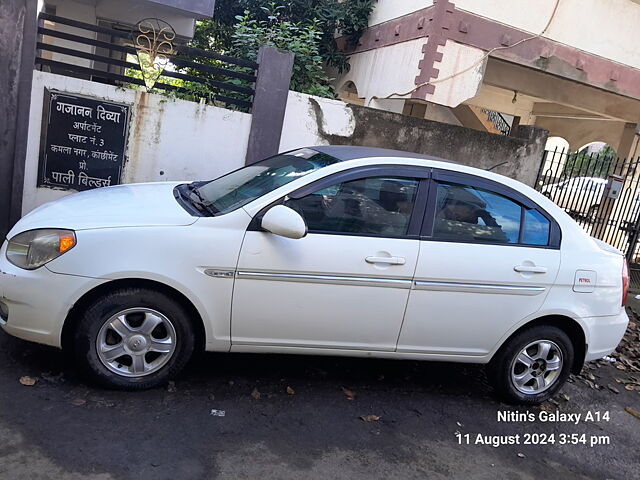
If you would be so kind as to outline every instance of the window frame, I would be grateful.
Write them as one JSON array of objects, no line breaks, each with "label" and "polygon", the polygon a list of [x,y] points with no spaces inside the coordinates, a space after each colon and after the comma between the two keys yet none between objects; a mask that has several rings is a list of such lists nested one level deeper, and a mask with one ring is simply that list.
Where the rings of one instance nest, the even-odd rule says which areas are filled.
[{"label": "window frame", "polygon": [[[560,250],[561,242],[561,230],[556,220],[547,212],[528,197],[514,189],[498,182],[471,174],[438,169],[434,169],[429,181],[430,185],[428,190],[429,198],[419,238],[424,241],[433,241],[466,244],[491,245]],[[521,206],[520,227],[517,243],[469,241],[454,239],[438,239],[433,237],[433,230],[436,213],[437,191],[438,183],[446,183],[444,182],[479,188],[503,196]],[[535,245],[522,243],[525,210],[535,210],[550,222],[549,235],[549,242],[545,245]]]},{"label": "window frame", "polygon": [[432,168],[406,165],[391,165],[387,164],[357,167],[328,175],[320,179],[314,181],[295,190],[273,202],[262,209],[254,216],[247,230],[252,231],[267,231],[260,226],[261,219],[268,210],[274,206],[284,204],[286,200],[301,198],[333,185],[361,179],[377,177],[386,177],[418,180],[418,188],[406,235],[396,236],[381,234],[309,230],[308,234],[334,235],[349,237],[364,237],[420,240],[426,211],[428,203],[431,173]]}]

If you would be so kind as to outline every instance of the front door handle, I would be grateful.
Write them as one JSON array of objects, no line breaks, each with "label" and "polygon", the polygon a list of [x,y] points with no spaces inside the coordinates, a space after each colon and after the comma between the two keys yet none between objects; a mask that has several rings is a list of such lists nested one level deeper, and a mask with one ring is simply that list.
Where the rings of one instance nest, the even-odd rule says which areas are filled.
[{"label": "front door handle", "polygon": [[366,263],[375,264],[379,263],[393,265],[403,265],[406,263],[406,259],[401,257],[385,257],[369,256],[365,258]]},{"label": "front door handle", "polygon": [[548,270],[547,267],[538,266],[524,265],[518,265],[514,267],[515,272],[528,273],[547,273]]}]

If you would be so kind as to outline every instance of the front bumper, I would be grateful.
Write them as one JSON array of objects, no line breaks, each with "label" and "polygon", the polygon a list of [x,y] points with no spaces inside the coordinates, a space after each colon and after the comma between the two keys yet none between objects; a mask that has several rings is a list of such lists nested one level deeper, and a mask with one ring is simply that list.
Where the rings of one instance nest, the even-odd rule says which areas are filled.
[{"label": "front bumper", "polygon": [[589,361],[598,359],[613,352],[617,347],[624,335],[628,326],[629,320],[625,310],[621,308],[621,312],[617,315],[600,317],[594,317],[583,319],[586,325],[588,349],[586,354],[585,361]]},{"label": "front bumper", "polygon": [[86,277],[53,273],[46,266],[30,271],[15,266],[6,259],[6,240],[0,250],[0,300],[8,307],[8,317],[6,321],[0,320],[0,325],[7,333],[23,339],[61,348],[61,334],[63,325],[69,311],[75,302],[85,293],[105,281]]}]

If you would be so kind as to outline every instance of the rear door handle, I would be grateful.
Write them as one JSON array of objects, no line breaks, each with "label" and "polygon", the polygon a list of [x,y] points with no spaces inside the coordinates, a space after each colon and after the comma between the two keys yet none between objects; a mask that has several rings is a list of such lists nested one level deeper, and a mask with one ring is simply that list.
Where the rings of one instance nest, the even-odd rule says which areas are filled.
[{"label": "rear door handle", "polygon": [[515,272],[528,273],[547,273],[548,270],[547,267],[538,266],[522,265],[518,265],[514,267]]},{"label": "rear door handle", "polygon": [[406,263],[406,259],[401,257],[385,257],[369,256],[365,258],[365,262],[372,264],[377,264],[377,263],[393,265],[403,265]]}]

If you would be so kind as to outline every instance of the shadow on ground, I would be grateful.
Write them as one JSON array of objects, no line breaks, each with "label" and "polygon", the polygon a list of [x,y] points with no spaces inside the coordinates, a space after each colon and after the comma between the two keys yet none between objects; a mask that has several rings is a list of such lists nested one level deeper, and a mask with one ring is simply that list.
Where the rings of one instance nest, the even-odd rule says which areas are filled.
[{"label": "shadow on ground", "polygon": [[[621,389],[618,395],[606,388],[594,389],[576,377],[553,402],[543,406],[542,410],[567,412],[610,411],[610,421],[570,423],[533,422],[509,423],[496,421],[499,410],[540,413],[541,407],[525,409],[500,404],[492,395],[480,366],[367,359],[271,355],[204,354],[191,364],[176,383],[160,389],[134,393],[103,390],[83,383],[57,350],[24,342],[0,333],[0,478],[112,479],[227,478],[491,478],[523,479],[552,477],[577,478],[638,478],[640,421],[623,410],[626,405],[640,411],[640,392]],[[488,445],[477,444],[478,433],[491,439],[525,433],[572,434],[609,438],[609,445]],[[603,385],[614,383],[618,375],[633,375],[605,364],[595,372]],[[39,379],[34,386],[23,386],[18,379],[25,375]],[[460,444],[456,432],[469,435],[471,445]],[[379,421],[364,422],[359,416],[378,415]],[[211,409],[224,410],[225,417],[211,415]]]}]

